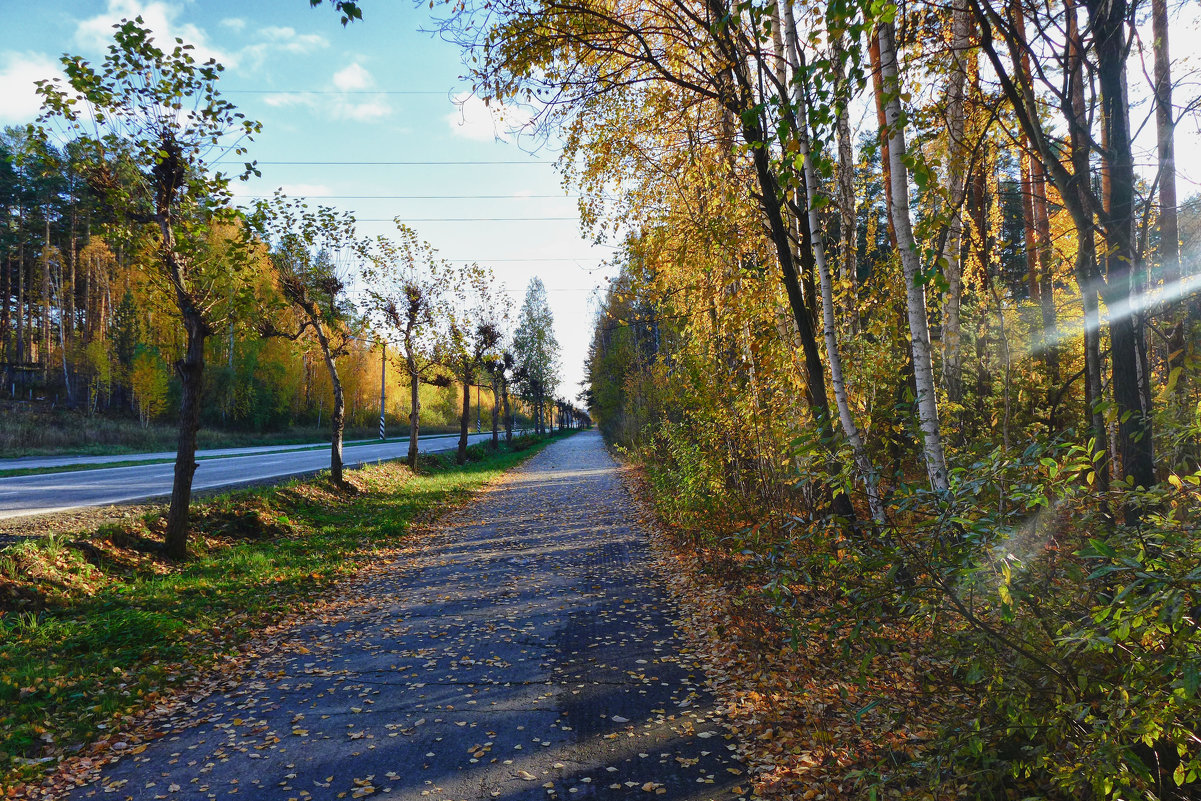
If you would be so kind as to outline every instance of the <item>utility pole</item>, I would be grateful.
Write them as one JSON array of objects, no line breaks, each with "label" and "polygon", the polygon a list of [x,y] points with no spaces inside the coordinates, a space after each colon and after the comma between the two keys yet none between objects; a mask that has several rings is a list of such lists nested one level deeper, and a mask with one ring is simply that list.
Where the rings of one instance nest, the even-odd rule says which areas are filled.
[{"label": "utility pole", "polygon": [[381,383],[380,406],[379,431],[379,439],[384,441],[385,437],[386,382],[386,342],[381,342]]}]

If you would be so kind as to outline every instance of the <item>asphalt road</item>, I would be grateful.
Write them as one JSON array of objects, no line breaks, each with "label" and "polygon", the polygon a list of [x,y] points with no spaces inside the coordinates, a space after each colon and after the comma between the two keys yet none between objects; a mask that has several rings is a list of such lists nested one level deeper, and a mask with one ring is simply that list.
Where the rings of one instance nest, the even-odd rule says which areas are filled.
[{"label": "asphalt road", "polygon": [[[4,478],[0,478],[0,520],[145,500],[169,495],[173,481],[174,463],[160,463]],[[290,450],[261,453],[252,448],[250,454],[199,460],[193,483],[193,491],[239,485],[312,472],[329,467],[329,448],[316,450]],[[408,452],[408,441],[389,442],[344,446],[344,464],[351,466],[366,462],[403,458]],[[425,453],[452,450],[457,447],[457,438],[439,437],[420,440],[420,450]],[[489,440],[490,433],[469,435],[469,444]]]},{"label": "asphalt road", "polygon": [[[175,458],[175,451],[164,451],[92,456],[84,455],[37,456],[0,459],[0,470],[25,469],[40,469],[84,465],[109,464],[120,462],[153,461]],[[328,443],[313,443],[286,445],[276,445],[197,450],[197,458],[204,459],[222,456],[234,456],[303,450],[318,448],[328,448]],[[378,444],[378,440],[357,440],[344,442],[344,448],[357,444]],[[458,436],[456,435],[437,434],[430,437]],[[407,444],[407,438],[391,438],[401,439]]]},{"label": "asphalt road", "polygon": [[400,801],[636,799],[643,801],[733,801],[749,786],[700,671],[685,653],[672,606],[649,563],[648,548],[612,462],[596,433],[588,432],[554,443],[474,504],[402,560],[370,571],[304,622],[257,646],[260,656],[218,694],[193,698],[188,712],[161,723],[160,737],[93,774],[71,799],[210,799],[234,797],[275,801],[372,797]]}]

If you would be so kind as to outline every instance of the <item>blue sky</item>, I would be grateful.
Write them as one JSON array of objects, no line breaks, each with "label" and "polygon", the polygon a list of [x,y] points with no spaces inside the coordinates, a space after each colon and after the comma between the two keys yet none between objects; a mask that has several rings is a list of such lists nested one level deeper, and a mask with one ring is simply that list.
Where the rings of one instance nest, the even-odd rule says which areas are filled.
[{"label": "blue sky", "polygon": [[[57,0],[35,3],[0,1],[0,125],[29,122],[38,112],[32,81],[57,74],[57,58],[65,52],[99,59],[110,41],[113,22],[140,14],[157,34],[181,37],[228,66],[221,83],[228,98],[264,128],[248,154],[259,161],[263,175],[235,188],[240,195],[266,195],[276,188],[355,212],[362,234],[388,233],[397,214],[408,221],[447,258],[478,261],[492,267],[517,308],[530,277],[540,275],[549,290],[559,340],[563,348],[564,395],[575,396],[591,331],[593,291],[610,271],[599,268],[612,250],[593,246],[580,237],[575,200],[566,195],[552,163],[556,153],[506,133],[511,121],[497,121],[478,99],[464,99],[470,87],[459,79],[463,69],[458,48],[417,29],[429,26],[429,19],[406,0],[366,3],[365,20],[343,28],[331,8],[309,9],[307,0],[93,0]],[[319,161],[419,162],[408,165],[345,166],[312,164]],[[438,162],[517,162],[501,164],[430,164]]]}]

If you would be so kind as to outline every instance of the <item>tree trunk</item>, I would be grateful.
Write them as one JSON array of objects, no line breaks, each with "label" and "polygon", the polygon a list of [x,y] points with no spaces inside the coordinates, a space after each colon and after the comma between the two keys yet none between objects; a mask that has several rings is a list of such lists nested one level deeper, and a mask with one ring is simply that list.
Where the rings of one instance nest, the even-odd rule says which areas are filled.
[{"label": "tree trunk", "polygon": [[0,319],[0,360],[11,363],[13,361],[10,349],[11,319],[11,300],[12,262],[11,251],[6,249],[3,275],[0,290],[0,302],[3,306],[2,315]]},{"label": "tree trunk", "polygon": [[326,361],[330,376],[333,389],[334,403],[331,416],[331,481],[339,486],[344,483],[343,472],[343,436],[345,416],[345,403],[343,389],[333,359],[327,356]]},{"label": "tree trunk", "polygon": [[499,383],[498,378],[494,372],[491,377],[492,401],[492,446],[494,450],[499,449],[499,418],[500,414],[499,393]]},{"label": "tree trunk", "polygon": [[1032,159],[1032,177],[1031,184],[1035,230],[1038,242],[1039,290],[1038,296],[1042,328],[1041,339],[1044,359],[1052,388],[1061,381],[1059,355],[1057,315],[1053,293],[1054,289],[1054,264],[1047,196],[1046,192],[1047,176],[1040,162]]},{"label": "tree trunk", "polygon": [[1166,0],[1151,0],[1154,64],[1154,80],[1157,144],[1159,167],[1159,241],[1158,252],[1164,283],[1170,298],[1181,276],[1177,204],[1176,172],[1174,149],[1174,114],[1172,106],[1172,83],[1169,44],[1169,24]]},{"label": "tree trunk", "polygon": [[513,416],[511,408],[508,387],[508,378],[501,377],[501,386],[505,423],[505,432],[506,442],[511,444],[513,437]]},{"label": "tree trunk", "polygon": [[[1107,272],[1104,296],[1109,313],[1113,397],[1118,411],[1118,447],[1123,477],[1147,489],[1155,485],[1149,371],[1141,356],[1142,314],[1138,309],[1134,267],[1137,254],[1133,242],[1135,183],[1134,163],[1129,126],[1125,72],[1128,5],[1124,0],[1087,0],[1096,43],[1097,61],[1096,75],[1101,95],[1101,123],[1104,135],[1103,161],[1108,177],[1103,223],[1107,252]],[[1140,514],[1129,508],[1126,516],[1132,521]]]},{"label": "tree trunk", "polygon": [[[1159,192],[1159,240],[1157,252],[1163,283],[1166,306],[1172,308],[1180,290],[1182,275],[1180,260],[1176,176],[1174,148],[1174,111],[1172,105],[1172,86],[1168,18],[1166,0],[1151,0],[1153,37],[1154,70]],[[1186,377],[1184,368],[1186,355],[1185,329],[1189,321],[1177,316],[1167,344],[1167,366],[1169,374],[1178,368],[1177,397],[1185,397]],[[1195,298],[1189,305],[1190,317],[1197,317],[1201,302]]]},{"label": "tree trunk", "polygon": [[469,361],[465,359],[463,363],[463,392],[462,411],[460,423],[460,434],[456,458],[456,462],[461,465],[466,463],[466,455],[468,439],[472,373]]},{"label": "tree trunk", "polygon": [[[827,261],[821,231],[816,194],[817,178],[810,150],[808,126],[808,106],[803,83],[799,80],[795,82],[793,104],[797,118],[797,141],[802,159],[807,217],[799,221],[807,231],[817,272],[819,277],[824,338],[835,400],[842,429],[851,447],[857,472],[864,486],[872,518],[879,524],[885,521],[884,505],[879,494],[877,471],[867,451],[850,407],[843,370],[834,308],[833,281]],[[794,15],[790,7],[784,14],[794,73],[801,75],[805,65],[803,52],[799,44]]]},{"label": "tree trunk", "polygon": [[418,453],[419,421],[419,392],[420,380],[415,358],[411,356],[406,356],[410,380],[410,397],[411,409],[409,417],[410,424],[408,453],[406,461],[411,468],[415,468],[417,464]]},{"label": "tree trunk", "polygon": [[[967,178],[963,157],[969,149],[965,140],[965,98],[967,74],[967,51],[970,46],[971,25],[966,0],[954,0],[952,14],[952,54],[953,64],[947,91],[948,119],[948,148],[950,199],[952,204],[965,194]],[[961,405],[963,401],[961,312],[963,283],[962,246],[962,210],[956,207],[951,209],[944,258],[947,289],[943,310],[942,333],[944,382],[948,399],[952,404]]]},{"label": "tree trunk", "polygon": [[70,231],[69,276],[63,283],[65,322],[66,328],[63,339],[67,341],[74,341],[75,335],[75,323],[76,311],[75,298],[76,290],[78,250],[77,245],[77,208],[72,204]]},{"label": "tree trunk", "polygon": [[50,286],[50,229],[49,212],[48,207],[45,211],[45,235],[41,263],[42,267],[41,280],[42,288],[40,330],[38,361],[42,369],[43,381],[48,381],[49,373],[49,357],[51,345],[50,320],[51,295]]},{"label": "tree trunk", "polygon": [[[1083,341],[1085,361],[1085,402],[1092,435],[1093,457],[1107,450],[1107,431],[1101,408],[1103,397],[1100,348],[1100,324],[1098,290],[1100,282],[1096,253],[1089,186],[1090,169],[1089,126],[1084,90],[1084,51],[1079,32],[1076,0],[1065,0],[1068,88],[1069,97],[1065,108],[1070,122],[1070,152],[1073,169],[1073,183],[1060,193],[1071,205],[1078,243],[1075,270],[1083,308]],[[1108,459],[1094,460],[1097,488],[1103,494],[1109,491],[1110,463],[1114,454],[1110,451]]]},{"label": "tree trunk", "polygon": [[878,37],[869,35],[868,52],[879,135],[879,142],[881,149],[881,165],[886,207],[886,218],[889,241],[895,250],[898,245],[892,205],[894,201],[889,188],[891,184],[891,161],[890,154],[891,146],[886,132],[888,128],[884,100],[883,77],[881,65],[880,45]]},{"label": "tree trunk", "polygon": [[[852,334],[857,334],[860,328],[858,303],[857,210],[854,181],[854,152],[849,117],[849,110],[851,90],[848,79],[840,66],[836,101],[838,105],[836,123],[838,157],[837,174],[837,201],[839,216],[839,256],[841,277],[846,287],[846,306]],[[840,34],[834,38],[835,63],[839,65],[846,48],[844,34]]]},{"label": "tree trunk", "polygon": [[932,489],[940,493],[950,488],[941,436],[934,382],[924,286],[919,280],[921,269],[919,252],[911,227],[907,178],[908,172],[903,160],[906,150],[893,26],[889,21],[879,25],[878,36],[880,50],[882,101],[886,114],[889,153],[893,224],[905,279],[906,303],[910,331],[918,409],[927,469]]},{"label": "tree trunk", "polygon": [[196,436],[199,427],[204,365],[204,343],[209,331],[200,314],[188,298],[179,297],[187,337],[185,355],[175,365],[176,372],[181,381],[182,389],[174,479],[165,535],[165,548],[168,555],[175,559],[185,558],[187,554],[188,520],[193,478],[197,465],[195,460]]},{"label": "tree trunk", "polygon": [[[18,247],[17,281],[16,332],[14,362],[18,365],[22,365],[25,361],[25,332],[24,317],[25,295],[25,279],[24,238],[22,238]],[[19,226],[24,219],[18,221]]]}]

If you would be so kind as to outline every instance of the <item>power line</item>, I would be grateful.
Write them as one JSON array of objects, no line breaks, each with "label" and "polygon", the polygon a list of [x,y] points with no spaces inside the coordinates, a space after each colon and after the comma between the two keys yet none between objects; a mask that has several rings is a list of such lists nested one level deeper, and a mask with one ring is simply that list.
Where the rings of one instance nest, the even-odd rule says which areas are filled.
[{"label": "power line", "polygon": [[[406,199],[419,200],[440,199],[534,199],[577,199],[581,196],[575,195],[543,194],[539,195],[513,195],[508,195],[293,195],[299,197],[310,199]],[[240,195],[239,198],[260,199],[268,199],[274,195]]]},{"label": "power line", "polygon": [[[555,162],[538,160],[450,160],[446,161],[253,161],[255,165],[272,166],[433,166],[466,165],[476,166],[485,165],[529,165],[533,164],[548,165],[553,165]],[[243,161],[226,161],[212,162],[218,164],[236,164],[241,165],[247,163]]]},{"label": "power line", "polygon": [[[566,216],[558,217],[446,217],[424,218],[410,218],[399,215],[401,222],[478,222],[485,221],[489,222],[532,221],[577,221],[577,217]],[[356,222],[393,222],[397,218],[356,218]]]},{"label": "power line", "polygon": [[222,94],[257,94],[262,95],[269,94],[273,95],[277,94],[290,95],[300,94],[319,95],[446,95],[455,91],[454,89],[434,90],[336,90],[284,89],[223,89]]},{"label": "power line", "polygon": [[[589,287],[587,288],[548,288],[545,290],[549,293],[580,292],[591,292],[601,287]],[[521,289],[501,289],[500,291],[510,294],[523,294],[528,290],[523,288]]]},{"label": "power line", "polygon": [[555,258],[508,258],[496,259],[480,258],[474,259],[448,258],[445,260],[454,263],[485,263],[520,262],[566,262],[571,263],[591,261],[597,260],[597,257],[585,257],[571,258],[557,257]]}]

